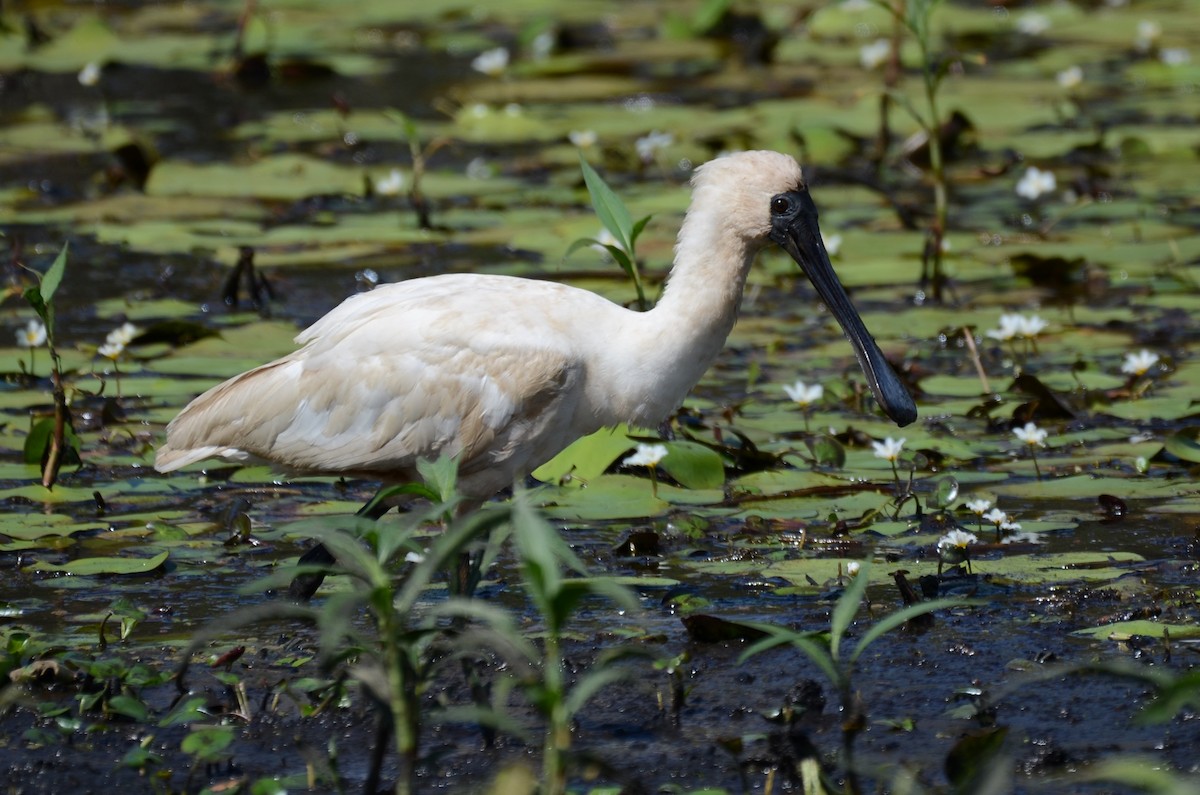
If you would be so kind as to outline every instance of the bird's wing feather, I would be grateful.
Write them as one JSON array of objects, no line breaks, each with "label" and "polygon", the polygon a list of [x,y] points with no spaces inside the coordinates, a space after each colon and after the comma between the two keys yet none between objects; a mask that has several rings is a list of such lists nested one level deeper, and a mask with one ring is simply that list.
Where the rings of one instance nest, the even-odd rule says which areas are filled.
[{"label": "bird's wing feather", "polygon": [[419,459],[448,454],[470,463],[490,448],[491,460],[511,453],[515,425],[536,425],[538,414],[549,404],[564,398],[578,380],[581,370],[565,353],[548,348],[478,346],[458,344],[426,345],[419,347],[401,346],[402,352],[362,351],[347,345],[311,347],[237,377],[203,394],[173,421],[168,430],[168,444],[160,451],[155,465],[164,472],[210,456],[262,458],[297,471],[403,474]]}]

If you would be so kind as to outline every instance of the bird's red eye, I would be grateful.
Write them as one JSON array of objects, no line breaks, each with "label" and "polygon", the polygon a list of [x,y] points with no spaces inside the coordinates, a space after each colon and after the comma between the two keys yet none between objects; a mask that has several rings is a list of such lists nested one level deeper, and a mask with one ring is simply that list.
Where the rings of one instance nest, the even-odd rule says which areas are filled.
[{"label": "bird's red eye", "polygon": [[787,196],[781,194],[772,198],[770,205],[771,212],[775,215],[782,215],[787,213],[791,208],[791,202]]}]

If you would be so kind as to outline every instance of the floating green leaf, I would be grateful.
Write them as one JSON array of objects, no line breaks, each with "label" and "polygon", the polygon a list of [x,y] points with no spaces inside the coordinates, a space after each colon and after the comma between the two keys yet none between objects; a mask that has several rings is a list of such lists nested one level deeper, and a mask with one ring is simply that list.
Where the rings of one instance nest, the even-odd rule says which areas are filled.
[{"label": "floating green leaf", "polygon": [[37,563],[24,567],[23,571],[32,572],[61,573],[78,576],[115,575],[140,575],[150,573],[160,568],[167,560],[169,552],[163,552],[150,558],[120,558],[110,557],[80,558],[61,565]]}]

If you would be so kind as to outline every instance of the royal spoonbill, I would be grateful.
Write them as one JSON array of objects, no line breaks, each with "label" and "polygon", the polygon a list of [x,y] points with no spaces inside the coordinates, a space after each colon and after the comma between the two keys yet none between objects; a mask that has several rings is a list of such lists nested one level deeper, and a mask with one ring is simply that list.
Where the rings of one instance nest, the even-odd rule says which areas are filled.
[{"label": "royal spoonbill", "polygon": [[386,285],[349,298],[296,337],[299,350],[228,380],[194,399],[167,427],[167,441],[157,449],[155,467],[164,473],[211,457],[266,460],[294,473],[337,474],[384,481],[413,479],[417,460],[447,455],[458,458],[460,491],[471,501],[482,502],[539,466],[579,437],[618,423],[654,428],[678,406],[716,358],[736,320],[749,268],[760,250],[773,241],[796,260],[846,334],[879,405],[900,426],[916,420],[916,405],[861,321],[834,272],[822,242],[816,209],[799,165],[787,154],[752,150],[720,157],[695,170],[691,203],[678,236],[673,267],[657,304],[646,312],[632,311],[586,290],[547,281],[483,274],[439,275]]}]

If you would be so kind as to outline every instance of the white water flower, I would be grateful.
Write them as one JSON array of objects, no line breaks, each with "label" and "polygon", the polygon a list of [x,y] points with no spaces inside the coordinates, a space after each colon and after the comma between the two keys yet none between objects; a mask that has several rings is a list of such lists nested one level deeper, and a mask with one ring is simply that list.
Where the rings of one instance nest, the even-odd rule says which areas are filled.
[{"label": "white water flower", "polygon": [[1033,201],[1045,194],[1054,192],[1057,188],[1055,175],[1052,171],[1040,169],[1030,166],[1017,184],[1016,189],[1017,196]]},{"label": "white water flower", "polygon": [[827,236],[822,232],[822,241],[827,254],[832,258],[838,256],[843,239],[840,234],[832,234]]},{"label": "white water flower", "polygon": [[1006,314],[1001,315],[999,319],[999,328],[986,331],[985,333],[987,337],[1003,341],[1008,341],[1018,336],[1022,316],[1015,314]]},{"label": "white water flower", "polygon": [[472,69],[488,75],[495,76],[502,74],[508,66],[510,57],[507,49],[502,46],[482,52],[471,61]]},{"label": "white water flower", "polygon": [[1030,532],[1020,532],[1006,536],[1000,540],[1002,544],[1014,544],[1018,543],[1025,544],[1039,544],[1043,542],[1036,533]]},{"label": "white water flower", "polygon": [[595,242],[589,247],[598,252],[603,256],[611,259],[611,255],[606,246],[612,246],[621,249],[622,247],[620,243],[609,229],[605,227],[592,237]]},{"label": "white water flower", "polygon": [[1158,22],[1150,20],[1143,20],[1138,23],[1135,41],[1135,48],[1140,52],[1149,52],[1156,45],[1162,34],[1162,30],[1161,26]]},{"label": "white water flower", "polygon": [[1003,522],[998,525],[999,530],[1003,533],[1018,533],[1021,529],[1021,524],[1010,520]]},{"label": "white water flower", "polygon": [[869,71],[876,70],[884,64],[891,51],[891,42],[887,39],[881,38],[860,47],[860,62],[863,68]]},{"label": "white water flower", "polygon": [[1121,367],[1121,372],[1135,376],[1139,376],[1143,375],[1161,359],[1157,354],[1145,349],[1137,353],[1126,353],[1124,362]]},{"label": "white water flower", "polygon": [[1036,12],[1029,12],[1020,16],[1016,22],[1016,27],[1018,31],[1024,34],[1034,36],[1039,35],[1049,30],[1051,24],[1049,19],[1046,15]]},{"label": "white water flower", "polygon": [[1019,337],[1033,339],[1048,326],[1048,322],[1036,315],[1026,316],[1015,313],[1004,313],[999,319],[999,328],[985,331],[987,337],[1003,341],[1007,341]]},{"label": "white water flower", "polygon": [[964,549],[969,545],[977,542],[978,540],[974,534],[961,530],[952,530],[938,540],[937,547],[940,552],[952,549]]},{"label": "white water flower", "polygon": [[568,138],[571,144],[579,148],[588,148],[593,146],[597,143],[598,139],[597,133],[592,130],[574,130],[568,133]]},{"label": "white water flower", "polygon": [[470,179],[480,181],[492,178],[495,174],[495,169],[484,157],[478,156],[470,160],[465,167],[465,175]]},{"label": "white water flower", "polygon": [[375,181],[374,185],[374,189],[377,194],[383,196],[391,196],[400,194],[404,190],[406,183],[406,179],[403,173],[398,169],[392,169],[386,177]]},{"label": "white water flower", "polygon": [[665,445],[657,444],[638,444],[635,453],[624,459],[622,463],[625,466],[647,466],[652,467],[657,465],[667,454],[668,450]]},{"label": "white water flower", "polygon": [[88,62],[81,70],[77,76],[78,81],[81,85],[89,87],[94,86],[98,84],[101,76],[101,68],[99,64],[95,62]]},{"label": "white water flower", "polygon": [[536,60],[546,60],[553,52],[556,39],[555,31],[551,30],[546,30],[534,37],[529,46],[532,57]]},{"label": "white water flower", "polygon": [[20,347],[26,347],[30,348],[39,347],[45,343],[47,339],[47,330],[44,324],[38,319],[30,319],[25,327],[16,331],[16,344]]},{"label": "white water flower", "polygon": [[1056,78],[1059,85],[1063,88],[1068,90],[1079,86],[1083,80],[1083,70],[1079,65],[1074,65],[1057,73]]},{"label": "white water flower", "polygon": [[848,575],[852,577],[857,575],[861,568],[861,563],[857,561],[849,561],[846,566],[846,571]]},{"label": "white water flower", "polygon": [[905,438],[895,439],[888,437],[883,442],[872,441],[875,457],[883,459],[894,463],[898,458],[902,450],[906,440]]},{"label": "white water flower", "polygon": [[1024,442],[1031,447],[1041,446],[1045,447],[1045,441],[1048,435],[1048,431],[1040,428],[1033,422],[1029,422],[1022,428],[1014,428],[1013,433],[1017,439]]},{"label": "white water flower", "polygon": [[990,500],[980,498],[968,502],[964,505],[968,510],[980,517],[990,508],[992,504]]},{"label": "white water flower", "polygon": [[123,348],[131,344],[139,329],[131,322],[127,322],[107,334],[106,339],[106,343],[119,345]]},{"label": "white water flower", "polygon": [[121,355],[124,352],[125,346],[118,342],[106,342],[97,349],[97,355],[107,358],[115,362]]},{"label": "white water flower", "polygon": [[408,551],[405,556],[405,562],[414,563],[421,563],[426,559],[424,554],[412,551]]},{"label": "white water flower", "polygon": [[819,384],[806,385],[804,382],[798,380],[793,384],[785,384],[782,388],[791,400],[797,403],[802,407],[806,407],[820,400],[823,396],[823,386]]},{"label": "white water flower", "polygon": [[1048,326],[1048,322],[1035,314],[1028,316],[1021,316],[1019,322],[1018,327],[1020,336],[1031,339],[1036,337]]},{"label": "white water flower", "polygon": [[984,520],[997,526],[998,527],[1009,520],[1008,514],[998,508],[995,508],[990,511],[981,517]]},{"label": "white water flower", "polygon": [[635,147],[639,158],[645,163],[652,162],[658,152],[674,143],[674,136],[669,133],[661,133],[653,130],[651,133],[636,140]]},{"label": "white water flower", "polygon": [[1191,62],[1191,57],[1190,52],[1185,48],[1176,47],[1172,48],[1164,48],[1160,51],[1159,56],[1160,61],[1165,65],[1174,67],[1186,65]]}]

